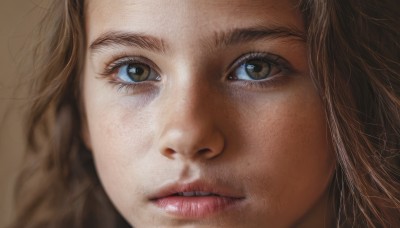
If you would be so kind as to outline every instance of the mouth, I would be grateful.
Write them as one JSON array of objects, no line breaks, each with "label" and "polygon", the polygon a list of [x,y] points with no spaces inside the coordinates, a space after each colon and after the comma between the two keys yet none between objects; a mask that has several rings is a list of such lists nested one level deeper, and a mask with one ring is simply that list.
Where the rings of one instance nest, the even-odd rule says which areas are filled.
[{"label": "mouth", "polygon": [[184,185],[177,184],[163,188],[157,193],[149,198],[151,203],[164,212],[175,217],[189,219],[198,219],[212,216],[224,211],[236,208],[245,199],[242,195],[235,192],[231,189],[222,186],[208,185],[204,183],[197,182]]},{"label": "mouth", "polygon": [[190,191],[192,192],[179,192],[172,195],[172,196],[176,196],[191,197],[199,197],[212,196],[216,196],[216,197],[220,196],[220,195],[210,192],[194,191]]}]

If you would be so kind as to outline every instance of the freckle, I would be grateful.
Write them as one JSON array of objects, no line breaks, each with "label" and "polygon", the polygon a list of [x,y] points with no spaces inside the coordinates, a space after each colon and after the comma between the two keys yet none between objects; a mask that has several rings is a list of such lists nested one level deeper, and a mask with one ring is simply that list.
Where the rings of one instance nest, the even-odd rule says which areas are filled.
[{"label": "freckle", "polygon": [[250,167],[250,162],[248,162],[246,163],[247,167]]}]

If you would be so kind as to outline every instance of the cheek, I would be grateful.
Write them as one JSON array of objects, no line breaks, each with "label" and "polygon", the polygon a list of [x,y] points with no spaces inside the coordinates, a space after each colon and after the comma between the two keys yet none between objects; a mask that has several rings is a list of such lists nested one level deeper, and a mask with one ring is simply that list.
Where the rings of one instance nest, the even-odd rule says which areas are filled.
[{"label": "cheek", "polygon": [[[140,165],[147,164],[153,164],[148,159],[147,153],[152,145],[153,132],[149,127],[152,118],[142,118],[149,115],[146,113],[138,113],[129,102],[108,102],[105,98],[98,104],[94,98],[87,103],[88,124],[93,153],[96,166],[97,172],[106,191],[114,203],[123,211],[130,211],[132,208],[132,201],[139,205],[140,201],[135,197],[139,195],[137,187],[140,183],[140,179],[146,176]],[[135,208],[141,208],[136,205]]]},{"label": "cheek", "polygon": [[263,118],[256,117],[248,119],[241,129],[246,129],[247,132],[243,134],[247,145],[246,151],[252,155],[243,154],[243,158],[248,161],[242,164],[252,164],[244,166],[254,183],[254,197],[265,199],[258,205],[277,221],[292,221],[301,216],[315,204],[324,193],[331,179],[335,164],[335,158],[331,148],[321,102],[315,94],[300,93],[303,95],[288,96],[260,107],[257,113],[264,113]]}]

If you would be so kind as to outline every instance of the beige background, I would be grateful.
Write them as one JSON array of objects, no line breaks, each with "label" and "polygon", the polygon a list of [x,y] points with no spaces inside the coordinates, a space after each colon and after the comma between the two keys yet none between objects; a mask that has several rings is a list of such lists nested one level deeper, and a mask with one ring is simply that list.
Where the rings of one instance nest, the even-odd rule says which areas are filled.
[{"label": "beige background", "polygon": [[6,227],[12,217],[13,186],[18,169],[20,166],[24,144],[22,137],[22,122],[21,118],[24,105],[28,97],[24,88],[27,79],[21,70],[27,60],[23,60],[30,52],[29,44],[34,30],[37,29],[37,25],[40,17],[45,10],[45,1],[41,0],[0,0],[0,228]]}]

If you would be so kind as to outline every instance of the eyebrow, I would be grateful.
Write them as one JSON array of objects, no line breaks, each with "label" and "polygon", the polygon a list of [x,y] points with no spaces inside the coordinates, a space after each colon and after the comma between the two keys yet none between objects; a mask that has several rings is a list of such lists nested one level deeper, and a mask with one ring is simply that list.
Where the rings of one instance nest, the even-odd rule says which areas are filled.
[{"label": "eyebrow", "polygon": [[[214,47],[224,47],[236,45],[242,43],[250,42],[265,39],[290,38],[294,38],[304,42],[306,41],[305,33],[298,29],[290,27],[282,27],[278,26],[274,27],[256,26],[258,27],[236,28],[229,31],[218,31],[214,33]],[[101,35],[91,43],[89,47],[92,52],[100,51],[102,49],[117,46],[128,46],[135,47],[156,52],[165,53],[168,47],[162,39],[152,36],[140,33],[117,31],[110,31]]]},{"label": "eyebrow", "polygon": [[118,31],[111,31],[101,35],[91,43],[89,47],[91,51],[95,52],[108,47],[117,46],[131,46],[140,48],[148,50],[155,52],[160,52],[164,53],[166,50],[166,46],[164,41],[155,37],[143,34],[137,33]]},{"label": "eyebrow", "polygon": [[258,27],[242,28],[234,29],[230,31],[226,32],[216,32],[214,41],[215,41],[214,45],[218,47],[223,47],[235,45],[241,43],[250,42],[265,39],[291,38],[294,38],[302,42],[306,42],[306,36],[304,32],[300,30],[293,27],[284,27],[278,26],[274,27],[256,26]]}]

